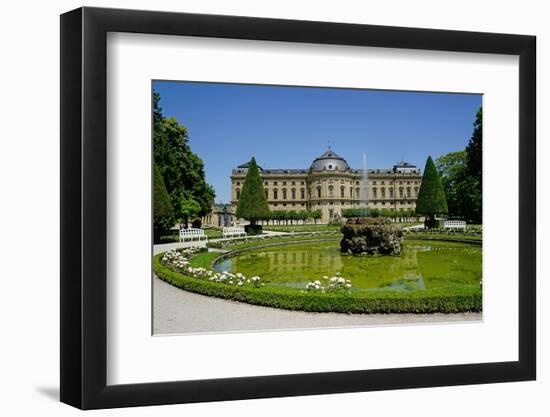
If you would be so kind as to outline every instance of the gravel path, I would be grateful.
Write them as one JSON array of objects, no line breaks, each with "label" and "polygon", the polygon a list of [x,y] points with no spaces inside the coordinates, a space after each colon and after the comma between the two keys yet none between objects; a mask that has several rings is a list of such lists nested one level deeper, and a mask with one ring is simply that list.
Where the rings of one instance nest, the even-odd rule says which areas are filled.
[{"label": "gravel path", "polygon": [[315,313],[291,311],[267,307],[257,306],[192,293],[182,290],[154,277],[153,288],[153,334],[204,333],[242,331],[274,330],[375,325],[408,324],[423,323],[477,321],[481,320],[481,313],[441,314],[365,314]]}]

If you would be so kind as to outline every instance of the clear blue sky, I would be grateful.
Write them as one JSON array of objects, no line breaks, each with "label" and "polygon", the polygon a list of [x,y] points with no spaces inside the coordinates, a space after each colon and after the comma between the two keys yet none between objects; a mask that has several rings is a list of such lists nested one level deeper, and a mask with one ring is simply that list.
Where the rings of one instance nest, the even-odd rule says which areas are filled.
[{"label": "clear blue sky", "polygon": [[191,147],[205,162],[207,181],[215,187],[218,202],[228,202],[230,198],[230,175],[233,168],[255,156],[258,163],[265,168],[308,168],[314,158],[323,153],[329,145],[354,168],[362,168],[362,153],[367,152],[369,168],[389,168],[402,159],[423,169],[427,156],[431,155],[434,159],[446,153],[464,149],[470,139],[476,112],[482,102],[482,95],[380,91],[325,88],[289,87],[231,84],[154,81],[153,87],[161,96],[160,104],[164,116],[173,116],[188,129]]}]

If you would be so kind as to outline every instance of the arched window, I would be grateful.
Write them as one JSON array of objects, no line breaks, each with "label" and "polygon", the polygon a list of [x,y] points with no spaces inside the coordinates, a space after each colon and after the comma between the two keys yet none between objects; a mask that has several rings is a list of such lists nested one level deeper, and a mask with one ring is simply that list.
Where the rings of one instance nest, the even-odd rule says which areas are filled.
[{"label": "arched window", "polygon": [[390,187],[389,190],[389,194],[390,198],[393,198],[394,194],[394,191],[392,187]]},{"label": "arched window", "polygon": [[399,197],[402,198],[403,198],[403,187],[399,187]]},{"label": "arched window", "polygon": [[291,191],[291,199],[294,200],[296,199],[296,191],[297,190],[293,189]]},{"label": "arched window", "polygon": [[276,200],[278,199],[278,191],[277,189],[273,189],[273,199]]},{"label": "arched window", "polygon": [[350,187],[349,190],[349,194],[350,198],[353,198],[353,187]]},{"label": "arched window", "polygon": [[408,187],[406,188],[407,198],[409,198],[411,197],[411,187]]},{"label": "arched window", "polygon": [[238,200],[240,197],[240,189],[236,189],[236,199]]},{"label": "arched window", "polygon": [[334,197],[334,187],[331,185],[330,184],[328,188],[329,196],[330,197],[332,197],[330,198]]},{"label": "arched window", "polygon": [[387,197],[386,196],[385,188],[381,188],[381,197],[383,198]]},{"label": "arched window", "polygon": [[288,190],[284,189],[282,191],[282,196],[283,200],[286,200],[287,198],[287,191]]},{"label": "arched window", "polygon": [[321,198],[321,187],[317,187],[317,198]]},{"label": "arched window", "polygon": [[302,188],[300,191],[300,195],[301,199],[305,199],[305,189]]},{"label": "arched window", "polygon": [[345,188],[342,186],[340,189],[340,196],[341,198],[345,198]]},{"label": "arched window", "polygon": [[373,188],[372,190],[373,196],[373,198],[377,198],[378,197],[377,194],[377,188]]}]

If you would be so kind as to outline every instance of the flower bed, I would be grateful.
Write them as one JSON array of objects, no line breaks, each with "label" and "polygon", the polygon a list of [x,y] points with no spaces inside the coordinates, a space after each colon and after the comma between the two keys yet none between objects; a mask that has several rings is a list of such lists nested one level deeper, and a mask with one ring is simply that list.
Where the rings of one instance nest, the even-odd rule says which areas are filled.
[{"label": "flower bed", "polygon": [[189,257],[194,255],[192,251],[187,250],[180,255],[164,253],[154,256],[154,271],[158,277],[178,287],[195,293],[259,305],[294,310],[317,312],[361,313],[453,313],[469,311],[481,311],[482,301],[481,289],[472,287],[451,289],[425,290],[405,292],[387,291],[351,291],[351,282],[342,277],[337,276],[326,279],[327,285],[323,285],[320,280],[313,283],[312,288],[304,289],[264,285],[259,277],[247,277],[229,273],[218,273],[209,269],[189,266]]}]

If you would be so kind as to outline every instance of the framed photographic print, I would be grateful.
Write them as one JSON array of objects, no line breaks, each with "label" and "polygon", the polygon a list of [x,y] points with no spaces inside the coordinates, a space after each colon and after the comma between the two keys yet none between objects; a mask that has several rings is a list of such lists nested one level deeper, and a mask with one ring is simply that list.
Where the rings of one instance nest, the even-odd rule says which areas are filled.
[{"label": "framed photographic print", "polygon": [[536,374],[535,259],[535,38],[530,36],[147,11],[83,8],[61,15],[61,401],[85,409],[533,380]]}]

